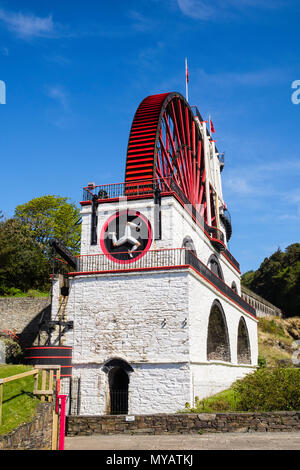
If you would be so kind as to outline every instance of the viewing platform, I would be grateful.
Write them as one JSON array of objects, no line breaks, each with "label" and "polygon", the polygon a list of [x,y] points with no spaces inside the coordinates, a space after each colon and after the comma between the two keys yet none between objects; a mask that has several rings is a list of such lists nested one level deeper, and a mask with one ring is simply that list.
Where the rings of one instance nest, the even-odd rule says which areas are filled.
[{"label": "viewing platform", "polygon": [[[226,246],[224,234],[221,230],[214,226],[207,225],[203,217],[203,206],[192,204],[171,176],[170,178],[158,178],[146,180],[100,185],[96,185],[92,183],[83,188],[83,199],[80,205],[92,205],[94,200],[98,204],[105,203],[116,202],[123,198],[129,200],[151,198],[157,202],[159,197],[173,196],[180,203],[206,235],[215,249],[223,254],[239,273],[240,271],[240,266],[238,262],[229,251]],[[226,210],[226,233],[231,234],[231,220]],[[224,218],[222,213],[221,218]]]}]

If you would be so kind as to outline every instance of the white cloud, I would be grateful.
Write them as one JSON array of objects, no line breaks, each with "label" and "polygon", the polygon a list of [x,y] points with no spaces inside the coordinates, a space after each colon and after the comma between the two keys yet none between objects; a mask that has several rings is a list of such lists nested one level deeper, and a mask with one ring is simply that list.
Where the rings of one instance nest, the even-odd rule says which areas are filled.
[{"label": "white cloud", "polygon": [[69,108],[69,103],[68,94],[65,89],[61,86],[55,85],[57,86],[48,86],[46,89],[46,95],[56,101],[66,110]]},{"label": "white cloud", "polygon": [[5,25],[7,29],[23,39],[27,39],[35,37],[48,37],[54,34],[54,24],[51,15],[44,17],[35,16],[34,14],[25,14],[21,12],[16,13],[12,12],[2,9],[0,9],[0,19]]},{"label": "white cloud", "polygon": [[251,8],[270,9],[274,9],[279,7],[284,4],[282,0],[216,0],[212,1],[206,0],[177,0],[178,6],[183,14],[192,18],[206,21],[209,20],[216,20],[220,15],[223,17],[232,17],[237,13]]}]

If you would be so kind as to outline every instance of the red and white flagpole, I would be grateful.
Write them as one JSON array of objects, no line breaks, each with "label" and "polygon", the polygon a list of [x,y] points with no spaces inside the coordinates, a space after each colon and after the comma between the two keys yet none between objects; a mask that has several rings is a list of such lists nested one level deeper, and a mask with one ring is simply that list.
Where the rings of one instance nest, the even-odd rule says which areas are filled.
[{"label": "red and white flagpole", "polygon": [[186,99],[188,102],[188,84],[189,78],[188,69],[187,62],[187,58],[185,58],[185,64],[186,80]]}]

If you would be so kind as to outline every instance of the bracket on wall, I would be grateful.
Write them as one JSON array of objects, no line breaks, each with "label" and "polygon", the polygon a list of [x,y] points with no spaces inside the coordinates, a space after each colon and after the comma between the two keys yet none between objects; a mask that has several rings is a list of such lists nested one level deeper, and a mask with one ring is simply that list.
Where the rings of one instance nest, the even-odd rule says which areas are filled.
[{"label": "bracket on wall", "polygon": [[161,240],[162,236],[162,232],[161,213],[161,192],[157,184],[156,185],[154,191],[154,234],[155,240]]},{"label": "bracket on wall", "polygon": [[97,230],[98,218],[97,214],[98,202],[98,196],[94,194],[92,198],[92,206],[91,225],[91,245],[96,245],[97,243]]},{"label": "bracket on wall", "polygon": [[58,342],[59,346],[61,346],[61,344],[62,336],[68,331],[72,329],[73,329],[74,325],[73,321],[66,321],[59,320],[55,321],[41,321],[39,325],[38,342],[38,346],[40,346],[40,335],[41,331],[45,331],[48,335],[48,339],[46,340],[45,345],[48,346],[54,345],[51,340],[52,338],[52,334],[53,334],[55,330],[55,326],[59,326],[58,336],[56,341],[54,342]]}]

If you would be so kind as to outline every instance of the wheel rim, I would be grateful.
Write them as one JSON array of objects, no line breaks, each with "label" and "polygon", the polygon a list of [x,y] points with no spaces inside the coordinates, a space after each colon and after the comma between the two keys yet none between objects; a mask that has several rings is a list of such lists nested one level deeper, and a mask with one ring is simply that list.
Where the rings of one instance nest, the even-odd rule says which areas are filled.
[{"label": "wheel rim", "polygon": [[149,96],[142,101],[135,114],[132,124],[128,143],[125,176],[125,183],[157,179],[162,189],[171,189],[171,181],[174,181],[190,202],[197,207],[202,216],[207,219],[206,211],[207,201],[205,182],[204,147],[201,133],[195,121],[192,110],[183,96],[178,93],[167,93]]}]

